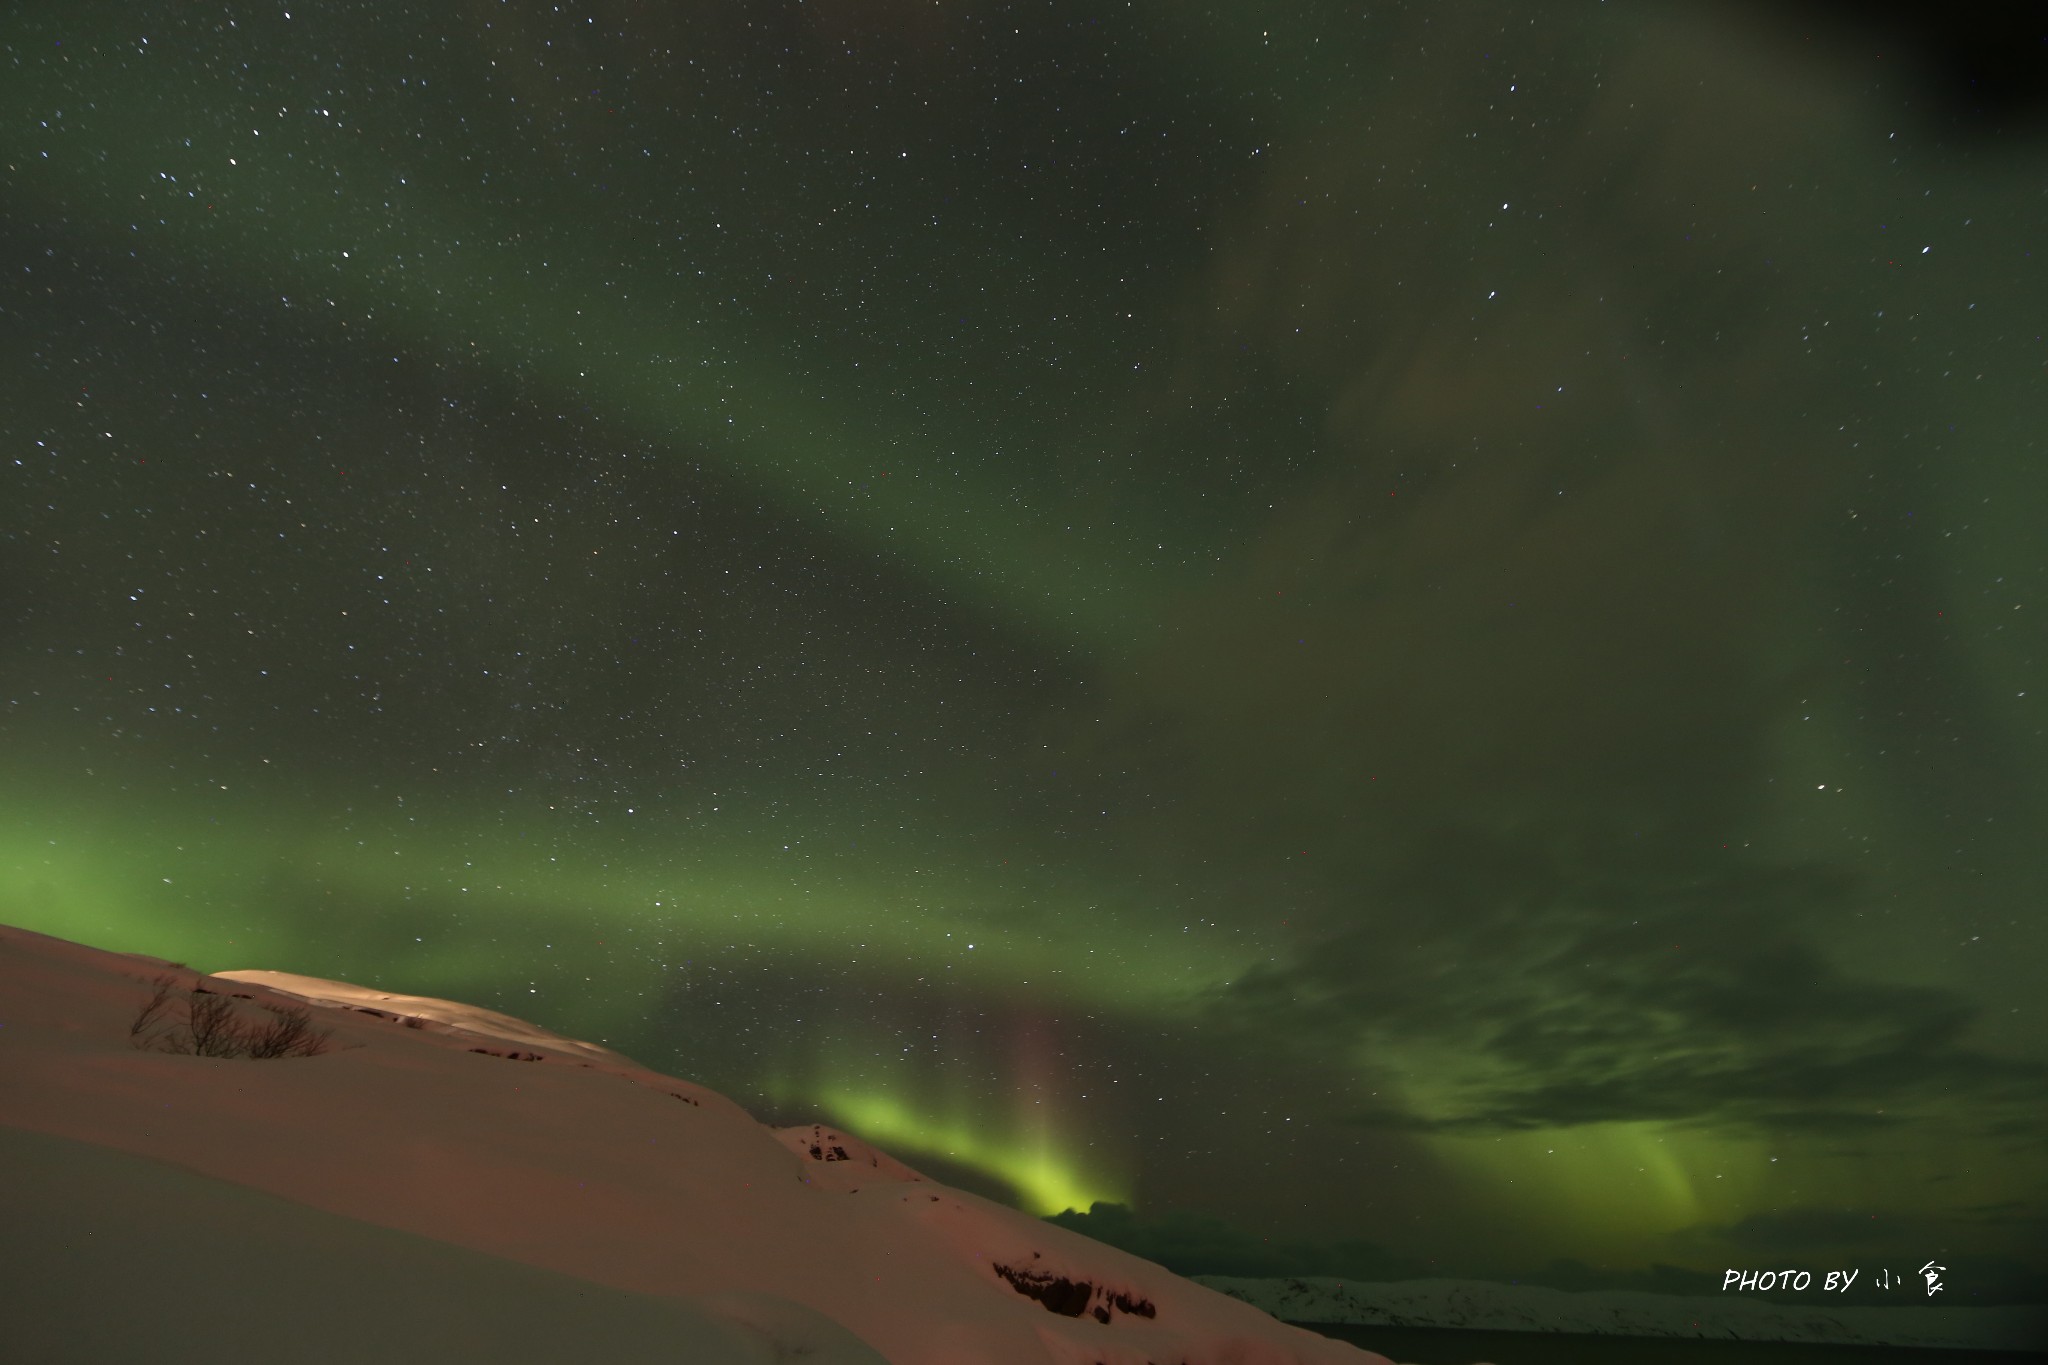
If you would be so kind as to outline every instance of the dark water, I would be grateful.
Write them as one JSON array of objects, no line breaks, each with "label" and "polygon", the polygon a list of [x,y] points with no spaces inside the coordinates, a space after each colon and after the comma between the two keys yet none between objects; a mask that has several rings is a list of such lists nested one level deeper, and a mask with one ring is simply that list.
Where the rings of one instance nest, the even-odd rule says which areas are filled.
[{"label": "dark water", "polygon": [[1953,1349],[1582,1335],[1551,1333],[1297,1323],[1308,1330],[1363,1347],[1409,1365],[1601,1365],[1817,1365],[2048,1365],[2048,1351],[1970,1351]]}]

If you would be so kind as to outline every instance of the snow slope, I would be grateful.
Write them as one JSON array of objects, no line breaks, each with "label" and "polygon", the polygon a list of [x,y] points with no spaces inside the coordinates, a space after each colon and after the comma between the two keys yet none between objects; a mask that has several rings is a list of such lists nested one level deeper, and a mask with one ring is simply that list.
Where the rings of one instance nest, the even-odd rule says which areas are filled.
[{"label": "snow slope", "polygon": [[[167,964],[0,926],[0,1282],[9,1286],[5,1355],[44,1363],[216,1359],[233,1348],[260,1347],[298,1362],[534,1362],[873,1365],[1385,1365],[1384,1358],[1301,1330],[1132,1256],[922,1176],[847,1134],[817,1126],[771,1131],[723,1096],[490,1010],[263,971],[200,976]],[[183,992],[199,983],[257,1022],[265,1005],[307,1005],[335,1043],[325,1055],[256,1061],[137,1050],[128,1030],[157,976],[169,972]]]}]

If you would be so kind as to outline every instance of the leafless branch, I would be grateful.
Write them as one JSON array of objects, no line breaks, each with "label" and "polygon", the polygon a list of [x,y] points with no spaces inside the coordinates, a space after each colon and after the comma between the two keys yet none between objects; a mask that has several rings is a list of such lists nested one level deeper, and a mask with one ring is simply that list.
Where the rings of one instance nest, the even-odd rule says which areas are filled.
[{"label": "leafless branch", "polygon": [[153,1031],[162,1021],[162,1015],[168,1005],[176,985],[174,978],[166,974],[154,979],[155,992],[144,1005],[130,1025],[129,1030],[133,1046],[145,1047],[155,1040]]},{"label": "leafless branch", "polygon": [[231,1058],[247,1055],[250,1050],[247,1032],[236,1016],[231,999],[196,987],[188,996],[185,1012],[192,1053],[199,1056]]}]

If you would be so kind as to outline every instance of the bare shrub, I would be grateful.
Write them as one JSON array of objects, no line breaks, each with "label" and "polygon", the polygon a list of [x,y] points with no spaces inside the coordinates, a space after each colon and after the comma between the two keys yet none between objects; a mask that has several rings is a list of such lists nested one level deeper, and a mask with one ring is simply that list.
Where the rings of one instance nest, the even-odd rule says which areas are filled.
[{"label": "bare shrub", "polygon": [[272,1017],[269,1023],[246,1031],[247,1055],[254,1059],[319,1055],[327,1050],[330,1038],[328,1033],[310,1028],[310,1012],[305,1007],[286,1007],[266,1004],[264,1008]]},{"label": "bare shrub", "polygon": [[248,1051],[248,1041],[245,1027],[236,1015],[231,999],[195,986],[189,994],[185,1009],[187,1028],[193,1055],[230,1058],[244,1056]]},{"label": "bare shrub", "polygon": [[231,999],[194,983],[182,1002],[182,1021],[171,1017],[175,983],[168,975],[155,979],[155,992],[129,1026],[132,1046],[181,1055],[227,1058],[247,1057],[253,1059],[320,1055],[328,1050],[332,1034],[311,1028],[308,1009],[263,1004],[270,1018],[266,1023],[252,1023],[238,1016]]}]

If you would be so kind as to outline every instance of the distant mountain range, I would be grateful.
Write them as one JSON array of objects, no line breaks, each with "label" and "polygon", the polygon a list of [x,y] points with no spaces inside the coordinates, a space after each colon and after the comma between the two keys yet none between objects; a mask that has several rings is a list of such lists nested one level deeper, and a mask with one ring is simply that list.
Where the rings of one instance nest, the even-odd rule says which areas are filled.
[{"label": "distant mountain range", "polygon": [[1798,1306],[1734,1297],[1678,1297],[1626,1291],[1569,1292],[1535,1286],[1441,1279],[1366,1284],[1330,1278],[1257,1279],[1195,1275],[1195,1281],[1253,1305],[1284,1321],[1551,1333],[2023,1351],[2048,1351],[2048,1307],[1870,1307]]}]

